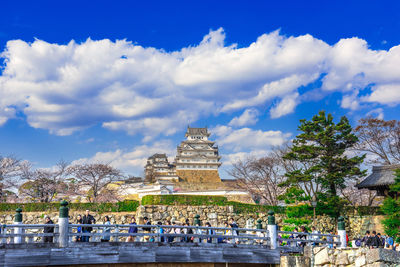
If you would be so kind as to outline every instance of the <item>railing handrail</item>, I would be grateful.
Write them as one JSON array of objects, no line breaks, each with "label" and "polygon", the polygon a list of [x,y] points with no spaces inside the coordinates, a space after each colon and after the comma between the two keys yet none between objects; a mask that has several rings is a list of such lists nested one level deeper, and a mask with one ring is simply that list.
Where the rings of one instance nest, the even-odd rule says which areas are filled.
[{"label": "railing handrail", "polygon": [[57,228],[60,226],[57,224],[2,224],[4,225],[0,225],[1,228],[39,228],[48,227]]},{"label": "railing handrail", "polygon": [[171,225],[149,225],[129,224],[69,224],[69,227],[87,227],[108,228],[128,228],[132,227],[141,228],[171,228],[192,229],[213,230],[224,230],[245,231],[265,232],[269,232],[268,231],[267,229],[245,228],[239,228],[221,227],[217,227],[197,226],[193,226]]},{"label": "railing handrail", "polygon": [[316,233],[302,232],[298,232],[282,231],[278,231],[278,235],[279,233],[284,234],[292,234],[301,235],[318,236],[335,237],[341,237],[338,235],[324,234]]}]

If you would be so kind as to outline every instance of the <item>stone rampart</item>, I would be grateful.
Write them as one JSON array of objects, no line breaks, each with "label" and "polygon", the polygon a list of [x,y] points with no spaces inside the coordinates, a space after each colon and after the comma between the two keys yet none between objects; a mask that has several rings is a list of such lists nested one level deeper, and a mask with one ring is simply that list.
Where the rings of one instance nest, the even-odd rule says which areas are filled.
[{"label": "stone rampart", "polygon": [[389,267],[400,266],[400,252],[381,248],[377,249],[359,248],[331,249],[324,247],[316,247],[312,249],[311,247],[305,247],[304,256],[287,256],[281,257],[281,266],[286,267],[310,267],[312,264],[317,267],[328,266],[355,266],[359,267],[363,266],[368,267]]}]

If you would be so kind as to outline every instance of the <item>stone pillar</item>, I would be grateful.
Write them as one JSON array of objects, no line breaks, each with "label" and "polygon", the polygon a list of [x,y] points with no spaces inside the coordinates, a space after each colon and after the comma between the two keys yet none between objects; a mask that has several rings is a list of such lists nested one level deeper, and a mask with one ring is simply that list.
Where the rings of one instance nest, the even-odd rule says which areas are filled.
[{"label": "stone pillar", "polygon": [[60,202],[61,206],[59,212],[59,222],[58,220],[59,228],[59,246],[62,247],[67,247],[69,238],[68,236],[69,232],[69,218],[68,214],[69,210],[67,201],[64,200]]},{"label": "stone pillar", "polygon": [[271,249],[276,249],[277,247],[277,226],[275,222],[275,220],[274,211],[270,210],[268,213],[268,223],[267,227],[268,231],[268,235],[270,239],[270,243]]},{"label": "stone pillar", "polygon": [[345,224],[344,217],[340,216],[338,219],[338,234],[340,238],[340,248],[346,248],[347,246],[346,235]]},{"label": "stone pillar", "polygon": [[[196,214],[195,217],[194,222],[194,226],[201,226],[200,215]],[[194,243],[201,243],[201,238],[195,237],[194,239]],[[201,230],[197,228],[194,230],[194,234],[200,234]]]},{"label": "stone pillar", "polygon": [[[22,210],[23,209],[20,208],[16,209],[16,213],[14,219],[14,224],[22,224]],[[15,236],[14,239],[14,243],[18,244],[21,243],[22,243],[23,238],[20,236]],[[14,234],[21,234],[23,233],[23,229],[19,227],[15,227],[14,230]]]}]

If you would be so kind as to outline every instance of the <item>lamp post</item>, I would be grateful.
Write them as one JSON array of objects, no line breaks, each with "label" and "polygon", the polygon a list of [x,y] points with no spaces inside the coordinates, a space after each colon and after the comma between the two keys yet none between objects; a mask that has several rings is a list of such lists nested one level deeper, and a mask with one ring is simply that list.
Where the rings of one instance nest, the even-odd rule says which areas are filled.
[{"label": "lamp post", "polygon": [[315,226],[316,209],[317,204],[317,200],[315,194],[312,198],[311,204],[313,208],[313,225]]}]

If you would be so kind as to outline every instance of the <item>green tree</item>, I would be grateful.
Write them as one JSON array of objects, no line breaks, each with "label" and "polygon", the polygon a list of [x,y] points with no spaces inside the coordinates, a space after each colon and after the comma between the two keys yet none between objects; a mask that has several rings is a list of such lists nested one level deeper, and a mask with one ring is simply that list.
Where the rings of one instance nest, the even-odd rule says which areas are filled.
[{"label": "green tree", "polygon": [[330,203],[329,199],[337,199],[341,188],[346,188],[346,182],[364,176],[365,172],[360,170],[359,166],[363,161],[366,155],[349,157],[345,152],[354,146],[358,140],[357,136],[353,134],[352,128],[347,118],[344,115],[337,124],[333,120],[333,116],[330,114],[326,115],[322,110],[309,121],[305,120],[300,120],[300,125],[297,129],[301,132],[294,140],[291,149],[283,158],[299,162],[297,170],[286,173],[287,179],[282,185],[289,186],[296,186],[301,188],[302,184],[307,183],[311,184],[315,191],[314,196],[321,201],[321,194],[324,194],[324,202]]},{"label": "green tree", "polygon": [[395,238],[400,238],[400,201],[399,197],[400,193],[400,169],[397,169],[395,173],[396,173],[395,182],[394,184],[390,186],[390,191],[395,193],[395,198],[387,197],[384,201],[381,209],[385,215],[385,219],[382,222],[384,226],[385,232],[388,236]]}]

